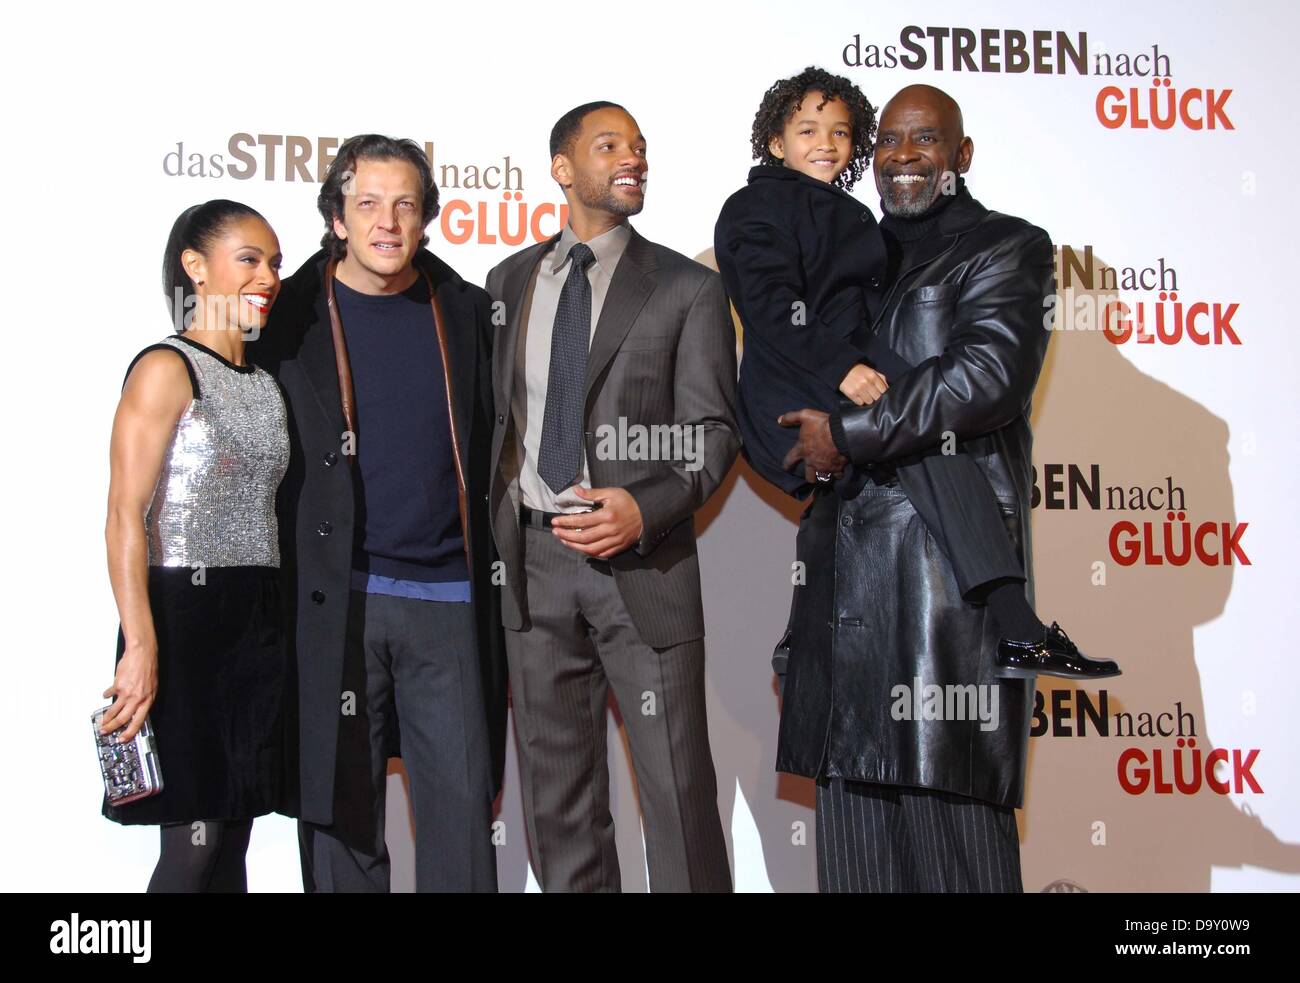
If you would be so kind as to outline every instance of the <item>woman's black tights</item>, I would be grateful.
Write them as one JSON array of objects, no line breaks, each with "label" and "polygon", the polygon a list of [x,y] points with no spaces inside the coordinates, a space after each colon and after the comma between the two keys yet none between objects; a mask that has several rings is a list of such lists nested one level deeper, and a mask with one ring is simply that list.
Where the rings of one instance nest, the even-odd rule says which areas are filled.
[{"label": "woman's black tights", "polygon": [[160,826],[161,848],[158,862],[148,886],[148,893],[247,893],[245,857],[251,833],[253,819],[235,821],[201,821]]}]

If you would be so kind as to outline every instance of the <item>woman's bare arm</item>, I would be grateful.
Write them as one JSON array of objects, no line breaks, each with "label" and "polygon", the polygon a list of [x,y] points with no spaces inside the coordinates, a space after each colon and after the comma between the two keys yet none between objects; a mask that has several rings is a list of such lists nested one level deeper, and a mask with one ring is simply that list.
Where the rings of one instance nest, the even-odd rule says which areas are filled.
[{"label": "woman's bare arm", "polygon": [[183,356],[159,350],[146,353],[131,370],[114,418],[110,450],[111,473],[105,534],[109,573],[125,641],[125,650],[112,684],[102,695],[117,697],[112,707],[105,713],[101,727],[106,734],[126,725],[121,741],[131,740],[144,722],[157,692],[157,643],[148,595],[148,559],[144,518],[153,495],[175,427],[192,398],[192,388]]}]

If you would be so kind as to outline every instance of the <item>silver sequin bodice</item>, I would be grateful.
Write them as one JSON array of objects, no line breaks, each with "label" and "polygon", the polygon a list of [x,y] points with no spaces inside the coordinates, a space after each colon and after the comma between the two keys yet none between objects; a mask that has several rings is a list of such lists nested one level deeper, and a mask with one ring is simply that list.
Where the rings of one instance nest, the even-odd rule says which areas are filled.
[{"label": "silver sequin bodice", "polygon": [[261,367],[245,372],[201,348],[174,336],[163,339],[189,359],[197,378],[201,398],[192,400],[178,421],[146,518],[150,566],[280,566],[275,501],[277,488],[286,471],[290,453],[285,406],[276,382]]}]

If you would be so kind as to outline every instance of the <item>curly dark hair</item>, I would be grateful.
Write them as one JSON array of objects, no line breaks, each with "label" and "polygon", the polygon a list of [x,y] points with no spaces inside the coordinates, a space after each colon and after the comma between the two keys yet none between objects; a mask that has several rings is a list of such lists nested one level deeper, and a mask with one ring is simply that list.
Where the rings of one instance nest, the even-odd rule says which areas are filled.
[{"label": "curly dark hair", "polygon": [[[346,186],[355,173],[358,160],[404,160],[413,165],[418,173],[422,192],[421,197],[422,224],[426,227],[439,212],[439,194],[428,158],[422,148],[411,139],[398,139],[376,134],[363,134],[345,140],[329,166],[317,200],[318,209],[326,224],[321,243],[331,257],[342,260],[347,254],[346,241],[338,238],[333,229],[333,218],[343,216],[345,196],[349,191]],[[423,248],[430,240],[426,233],[418,244]]]},{"label": "curly dark hair", "polygon": [[849,163],[832,183],[846,190],[850,190],[866,171],[873,150],[876,127],[876,111],[859,88],[848,79],[810,65],[796,76],[778,81],[768,89],[755,116],[751,141],[753,158],[764,164],[781,166],[783,162],[771,153],[769,145],[773,137],[780,137],[786,124],[809,92],[821,92],[823,99],[818,108],[834,98],[842,101],[850,108],[853,143]]}]

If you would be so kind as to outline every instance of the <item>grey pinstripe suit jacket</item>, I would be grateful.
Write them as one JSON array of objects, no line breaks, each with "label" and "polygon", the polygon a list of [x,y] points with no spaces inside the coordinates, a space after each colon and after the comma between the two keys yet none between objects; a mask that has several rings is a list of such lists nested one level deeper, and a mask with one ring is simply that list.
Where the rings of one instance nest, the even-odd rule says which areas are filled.
[{"label": "grey pinstripe suit jacket", "polygon": [[[734,414],[736,375],[735,335],[720,275],[695,261],[643,238],[634,229],[610,284],[591,342],[587,370],[584,440],[592,487],[624,487],[636,500],[644,522],[642,540],[609,561],[620,593],[643,640],[653,647],[665,647],[700,638],[705,634],[692,515],[721,484],[741,446]],[[502,591],[502,621],[507,629],[528,628],[527,586],[522,573],[517,474],[503,449],[515,441],[512,405],[520,318],[530,301],[535,269],[558,236],[515,253],[489,272],[486,288],[497,306],[493,364],[494,422],[490,508],[494,535],[507,579]],[[634,455],[598,453],[601,437],[620,425],[624,427],[680,424],[701,438],[689,460],[628,459]]]}]

